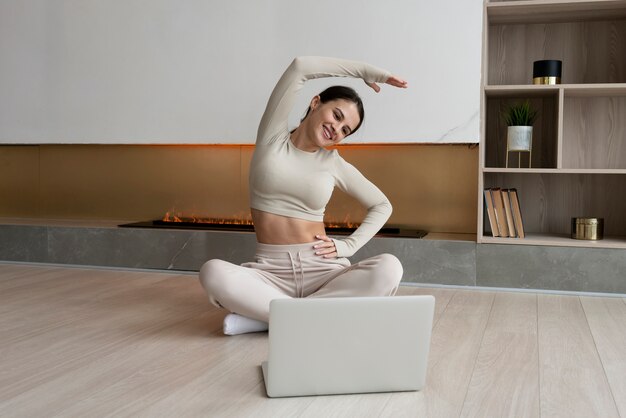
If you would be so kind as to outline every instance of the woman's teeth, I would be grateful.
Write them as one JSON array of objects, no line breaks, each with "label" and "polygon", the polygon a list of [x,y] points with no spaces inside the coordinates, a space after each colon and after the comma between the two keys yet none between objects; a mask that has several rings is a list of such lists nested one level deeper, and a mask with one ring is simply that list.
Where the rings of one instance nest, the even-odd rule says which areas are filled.
[{"label": "woman's teeth", "polygon": [[329,140],[331,139],[331,136],[329,130],[325,127],[323,128],[324,134],[325,138]]}]

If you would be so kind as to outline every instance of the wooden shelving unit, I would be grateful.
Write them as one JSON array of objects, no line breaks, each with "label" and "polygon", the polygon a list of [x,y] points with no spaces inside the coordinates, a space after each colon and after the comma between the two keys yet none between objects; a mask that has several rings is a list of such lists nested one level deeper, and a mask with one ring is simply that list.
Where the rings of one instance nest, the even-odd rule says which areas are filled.
[{"label": "wooden shelving unit", "polygon": [[[600,248],[626,248],[626,0],[566,1],[534,1],[487,1],[484,5],[483,75],[481,115],[481,145],[479,178],[478,243],[541,245]],[[499,115],[508,104],[527,99],[539,113],[533,132],[532,168],[518,168],[517,156],[509,160],[509,168],[505,168],[506,146],[506,126]],[[523,239],[492,237],[486,217],[483,190],[490,187],[517,188],[527,237]],[[594,242],[569,239],[572,218],[578,216],[602,217],[605,221],[605,240]],[[532,85],[532,67],[534,60],[559,59],[563,61],[562,85]],[[520,167],[528,167],[527,153],[521,155]]]}]

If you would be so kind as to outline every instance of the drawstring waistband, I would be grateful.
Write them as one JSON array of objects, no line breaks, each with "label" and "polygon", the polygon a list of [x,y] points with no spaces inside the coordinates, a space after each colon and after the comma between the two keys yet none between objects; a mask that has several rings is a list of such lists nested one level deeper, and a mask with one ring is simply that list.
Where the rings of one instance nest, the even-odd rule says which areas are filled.
[{"label": "drawstring waistband", "polygon": [[300,252],[303,258],[316,257],[315,252],[316,251],[313,246],[324,241],[316,241],[308,243],[300,244],[279,245],[271,244],[257,243],[256,250],[256,255],[280,259],[282,258],[289,259],[288,253],[293,256]]},{"label": "drawstring waistband", "polygon": [[296,267],[294,263],[293,256],[288,252],[292,267],[294,277],[294,281],[296,288],[296,297],[300,298],[304,297],[304,270],[302,264],[301,256],[301,252],[298,251],[297,255],[300,271],[300,279],[299,281],[296,272]]},{"label": "drawstring waistband", "polygon": [[[320,257],[314,253],[316,251],[313,246],[324,241],[316,241],[310,243],[287,245],[278,245],[257,243],[257,255],[275,258],[288,258],[291,264],[296,291],[296,297],[303,298],[305,293],[304,276],[304,270],[302,258],[315,257]],[[298,278],[297,269],[300,273]]]}]

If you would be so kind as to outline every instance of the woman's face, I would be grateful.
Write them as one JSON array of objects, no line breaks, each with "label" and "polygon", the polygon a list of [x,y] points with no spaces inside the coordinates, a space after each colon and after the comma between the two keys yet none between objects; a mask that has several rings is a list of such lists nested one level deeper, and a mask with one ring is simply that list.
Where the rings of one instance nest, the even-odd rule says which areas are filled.
[{"label": "woman's face", "polygon": [[319,100],[319,96],[315,96],[311,103],[311,110],[305,121],[308,125],[308,135],[315,144],[320,147],[326,147],[337,144],[354,131],[358,125],[360,121],[357,105],[353,102],[342,99],[338,99],[324,103]]}]

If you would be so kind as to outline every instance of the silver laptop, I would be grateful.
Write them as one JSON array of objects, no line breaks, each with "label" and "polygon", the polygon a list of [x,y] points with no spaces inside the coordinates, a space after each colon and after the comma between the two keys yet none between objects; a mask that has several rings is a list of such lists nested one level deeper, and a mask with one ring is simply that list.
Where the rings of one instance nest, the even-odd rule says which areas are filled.
[{"label": "silver laptop", "polygon": [[433,296],[397,296],[393,297],[364,297],[309,299],[274,299],[270,305],[269,358],[262,365],[267,395],[274,397],[420,390],[425,383],[435,300]]}]

